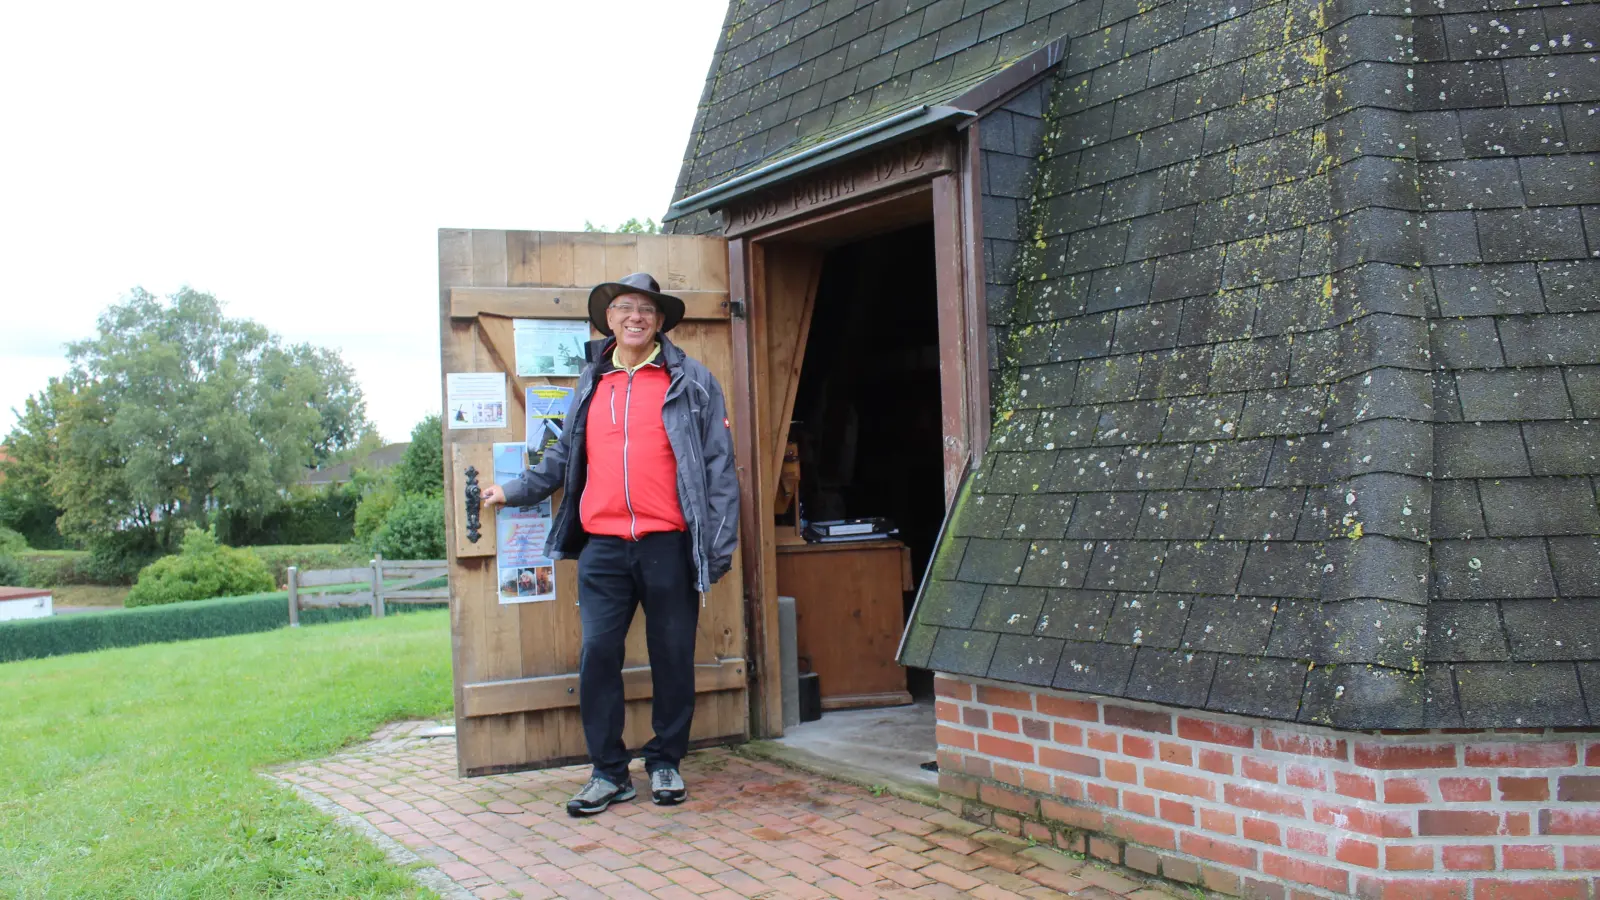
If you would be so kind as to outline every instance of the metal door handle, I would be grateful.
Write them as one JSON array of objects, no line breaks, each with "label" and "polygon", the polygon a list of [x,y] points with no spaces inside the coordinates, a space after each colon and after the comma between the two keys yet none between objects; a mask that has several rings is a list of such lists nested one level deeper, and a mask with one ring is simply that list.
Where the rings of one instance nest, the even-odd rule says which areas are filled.
[{"label": "metal door handle", "polygon": [[466,477],[465,496],[467,523],[467,537],[469,542],[474,543],[479,542],[481,535],[481,525],[480,514],[482,499],[482,490],[478,483],[478,472],[474,466],[468,466],[464,473]]}]

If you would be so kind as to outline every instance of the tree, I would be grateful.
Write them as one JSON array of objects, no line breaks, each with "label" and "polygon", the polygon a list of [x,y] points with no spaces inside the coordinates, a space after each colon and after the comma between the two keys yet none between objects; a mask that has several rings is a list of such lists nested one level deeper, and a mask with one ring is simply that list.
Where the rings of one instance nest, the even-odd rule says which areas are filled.
[{"label": "tree", "polygon": [[299,343],[287,348],[294,366],[316,372],[317,380],[310,403],[321,413],[320,427],[312,447],[314,463],[319,466],[364,446],[376,449],[383,445],[375,429],[365,418],[365,399],[353,372],[336,350]]},{"label": "tree", "polygon": [[443,494],[443,482],[442,422],[439,415],[435,414],[422,419],[412,430],[409,444],[397,467],[396,476],[396,486],[402,494]]},{"label": "tree", "polygon": [[435,559],[443,557],[443,454],[442,423],[439,415],[435,414],[425,418],[412,429],[410,443],[398,464],[380,473],[356,472],[361,498],[354,515],[355,540],[359,544],[392,559]]},{"label": "tree", "polygon": [[613,229],[603,225],[597,226],[585,219],[583,231],[593,233],[646,234],[661,234],[661,226],[648,217],[642,222],[636,218],[630,218],[625,222]]},{"label": "tree", "polygon": [[0,460],[0,526],[8,527],[24,535],[30,545],[41,550],[62,547],[62,539],[55,522],[62,512],[50,492],[49,481],[57,455],[56,437],[58,410],[70,399],[71,389],[65,379],[51,378],[44,389],[25,400],[22,412],[13,411],[19,419],[4,442],[5,458]]},{"label": "tree", "polygon": [[58,462],[49,480],[53,501],[64,510],[58,524],[64,534],[88,538],[131,529],[153,530],[163,547],[171,548],[188,523],[205,528],[217,507],[264,509],[308,467],[358,442],[369,429],[361,390],[336,352],[301,344],[288,346],[259,323],[226,317],[215,297],[185,287],[163,302],[141,288],[100,315],[95,338],[69,344],[69,393],[57,411]]}]

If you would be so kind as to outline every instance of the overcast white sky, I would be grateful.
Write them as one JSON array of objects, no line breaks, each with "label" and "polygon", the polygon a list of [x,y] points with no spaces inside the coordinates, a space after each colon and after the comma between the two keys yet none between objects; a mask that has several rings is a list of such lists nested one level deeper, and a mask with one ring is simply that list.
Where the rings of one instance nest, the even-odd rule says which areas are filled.
[{"label": "overcast white sky", "polygon": [[138,284],[162,296],[185,284],[217,295],[231,315],[255,319],[286,338],[338,348],[358,373],[372,417],[387,440],[404,440],[414,422],[438,407],[437,228],[456,227],[580,230],[585,220],[613,225],[632,216],[659,218],[668,204],[726,6],[725,0],[583,0],[508,2],[194,4],[150,1],[95,4],[17,3],[0,7],[0,267],[6,284],[0,317],[0,437],[14,425],[12,409],[66,368],[62,342],[92,336],[97,313]]}]

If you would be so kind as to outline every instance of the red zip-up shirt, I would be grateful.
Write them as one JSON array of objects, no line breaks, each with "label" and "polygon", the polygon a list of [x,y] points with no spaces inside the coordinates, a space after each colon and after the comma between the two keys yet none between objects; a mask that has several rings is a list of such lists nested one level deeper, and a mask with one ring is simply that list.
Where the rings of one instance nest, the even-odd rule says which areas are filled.
[{"label": "red zip-up shirt", "polygon": [[659,355],[630,373],[618,367],[599,377],[586,416],[587,475],[580,503],[580,519],[586,533],[635,540],[647,534],[687,530],[677,486],[677,463],[663,424],[662,410],[670,379]]}]

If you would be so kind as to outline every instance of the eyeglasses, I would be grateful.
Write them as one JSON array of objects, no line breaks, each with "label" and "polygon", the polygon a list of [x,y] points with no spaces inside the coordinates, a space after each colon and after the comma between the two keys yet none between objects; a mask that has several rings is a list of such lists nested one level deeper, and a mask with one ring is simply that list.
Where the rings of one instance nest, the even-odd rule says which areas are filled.
[{"label": "eyeglasses", "polygon": [[658,310],[654,305],[646,303],[642,304],[635,304],[627,302],[609,304],[608,308],[625,316],[631,315],[637,312],[647,317],[655,315]]}]

